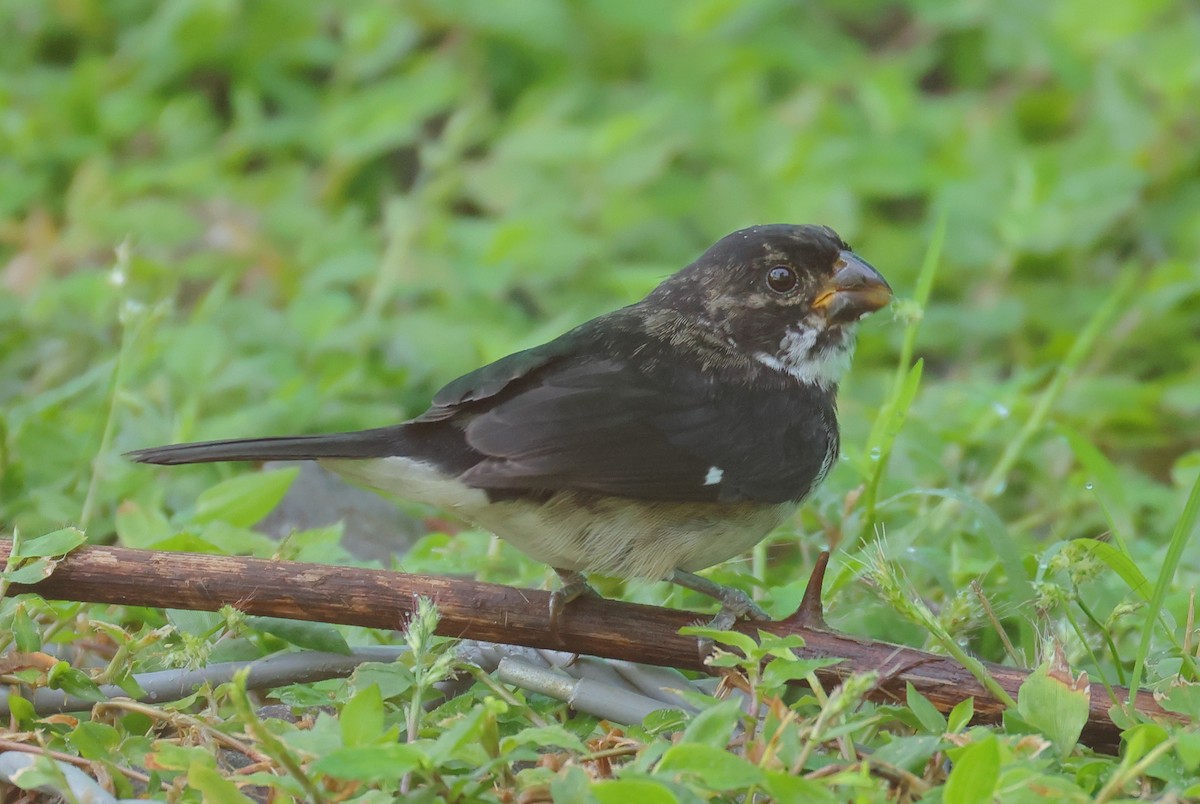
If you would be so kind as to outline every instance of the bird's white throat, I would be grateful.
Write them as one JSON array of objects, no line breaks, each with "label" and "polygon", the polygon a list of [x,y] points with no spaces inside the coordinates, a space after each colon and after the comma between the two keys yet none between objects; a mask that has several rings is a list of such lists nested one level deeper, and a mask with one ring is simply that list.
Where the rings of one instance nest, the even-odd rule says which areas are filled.
[{"label": "bird's white throat", "polygon": [[855,327],[851,325],[842,326],[840,333],[831,338],[821,338],[827,329],[824,323],[806,320],[793,327],[789,327],[780,342],[777,354],[762,352],[755,353],[753,357],[762,364],[791,376],[800,382],[816,384],[824,388],[830,388],[838,384],[849,368],[855,345]]}]

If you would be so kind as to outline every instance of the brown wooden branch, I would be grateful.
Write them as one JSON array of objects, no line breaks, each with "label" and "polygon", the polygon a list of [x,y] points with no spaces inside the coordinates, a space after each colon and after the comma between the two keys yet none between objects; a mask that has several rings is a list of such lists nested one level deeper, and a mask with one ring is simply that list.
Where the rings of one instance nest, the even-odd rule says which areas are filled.
[{"label": "brown wooden branch", "polygon": [[[81,548],[63,559],[50,577],[35,585],[11,585],[7,594],[36,593],[47,599],[213,611],[228,604],[248,614],[402,630],[420,595],[436,601],[441,617],[438,633],[448,636],[558,650],[684,669],[704,670],[694,638],[679,635],[679,629],[699,621],[696,613],[589,597],[577,599],[565,610],[556,636],[548,628],[549,593],[453,578],[405,574],[387,571],[251,558],[92,546]],[[774,623],[738,623],[738,629],[752,635],[760,628],[776,634],[800,634],[807,645],[796,653],[803,658],[834,657],[844,661],[816,673],[825,684],[836,684],[852,673],[874,670],[882,675],[873,697],[883,701],[905,701],[906,683],[910,683],[944,713],[966,698],[973,697],[977,722],[998,723],[1005,707],[966,670],[948,657],[824,630],[820,616],[819,581],[796,616]],[[1098,750],[1116,751],[1120,731],[1107,714],[1111,704],[1100,685],[1093,685],[1090,716],[1080,741]],[[1014,699],[1027,671],[988,663],[992,676]],[[1136,697],[1135,708],[1145,715],[1171,717],[1144,690]],[[0,563],[7,560],[12,542],[0,539]],[[1129,692],[1117,687],[1116,694],[1124,701]]]}]

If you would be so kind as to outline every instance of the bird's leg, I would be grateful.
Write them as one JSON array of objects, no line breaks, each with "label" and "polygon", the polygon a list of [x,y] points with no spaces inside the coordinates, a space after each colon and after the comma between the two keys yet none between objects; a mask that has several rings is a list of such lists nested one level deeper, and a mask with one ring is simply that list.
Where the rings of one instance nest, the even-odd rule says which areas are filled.
[{"label": "bird's leg", "polygon": [[599,596],[597,592],[591,588],[583,574],[577,571],[554,568],[555,573],[559,576],[562,585],[551,594],[549,606],[549,624],[550,632],[558,639],[558,626],[561,615],[567,604],[584,595]]},{"label": "bird's leg", "polygon": [[668,575],[667,580],[676,584],[716,599],[722,604],[721,609],[709,626],[722,630],[727,630],[739,619],[770,620],[770,616],[750,598],[748,594],[742,590],[720,584],[695,574],[676,569]]}]

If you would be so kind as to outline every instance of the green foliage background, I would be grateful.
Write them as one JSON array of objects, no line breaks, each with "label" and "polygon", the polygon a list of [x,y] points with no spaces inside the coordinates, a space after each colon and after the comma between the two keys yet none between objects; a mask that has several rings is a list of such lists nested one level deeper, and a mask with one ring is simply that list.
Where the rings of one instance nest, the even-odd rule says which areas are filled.
[{"label": "green foliage background", "polygon": [[[125,463],[121,451],[168,441],[379,426],[419,412],[435,388],[463,372],[637,298],[729,230],[770,221],[829,223],[890,279],[901,301],[864,325],[854,370],[841,395],[845,460],[800,517],[747,561],[714,570],[714,577],[756,588],[777,612],[796,603],[813,549],[836,543],[830,619],[849,631],[919,645],[936,642],[926,628],[858,580],[877,540],[957,639],[991,660],[1004,648],[968,585],[977,579],[1026,661],[1035,662],[1041,635],[1063,638],[1071,662],[1116,683],[1145,658],[1150,682],[1169,682],[1181,661],[1160,632],[1148,653],[1137,645],[1147,617],[1126,577],[1066,542],[1115,530],[1130,559],[1153,584],[1200,466],[1200,16],[1189,2],[758,2],[373,2],[0,0],[0,380],[0,529],[34,535],[72,524],[96,542],[272,552],[238,523],[197,516],[196,499],[236,466],[158,471]],[[497,581],[541,583],[544,571],[478,534],[426,542],[406,567],[480,572]],[[912,332],[924,375],[890,454],[877,440],[905,339]],[[1200,555],[1188,546],[1165,596],[1168,623],[1184,623]],[[919,272],[940,220],[946,233],[928,304],[913,302]],[[623,589],[633,599],[664,600],[664,588]],[[875,512],[855,490],[877,483]]]}]

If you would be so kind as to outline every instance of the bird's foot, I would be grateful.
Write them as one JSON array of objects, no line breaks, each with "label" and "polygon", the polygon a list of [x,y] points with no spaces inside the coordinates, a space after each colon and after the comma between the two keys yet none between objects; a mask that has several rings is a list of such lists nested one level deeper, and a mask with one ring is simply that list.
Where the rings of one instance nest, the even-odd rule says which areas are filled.
[{"label": "bird's foot", "polygon": [[[778,621],[776,625],[800,629],[826,631],[830,630],[824,618],[821,596],[830,555],[828,551],[822,551],[817,558],[798,609],[790,616]],[[676,577],[672,577],[673,581],[713,596],[722,602],[722,609],[707,626],[717,630],[728,630],[740,619],[768,619],[759,607],[754,604],[744,592],[702,579],[698,579],[722,592],[710,593],[707,588],[701,589],[689,585],[691,579],[686,577],[687,583],[681,583]],[[711,640],[701,639],[699,646],[702,660],[712,652]],[[678,575],[690,575],[676,571]]]},{"label": "bird's foot", "polygon": [[588,584],[585,576],[577,571],[565,570],[554,568],[562,583],[560,588],[551,593],[549,605],[549,628],[550,632],[558,642],[562,642],[559,632],[559,624],[561,616],[567,605],[582,596],[590,596],[599,597],[598,593]]},{"label": "bird's foot", "polygon": [[672,571],[666,580],[713,598],[722,604],[721,611],[714,620],[714,628],[718,618],[732,625],[737,619],[770,620],[770,616],[742,590],[720,584],[707,578],[677,569]]},{"label": "bird's foot", "polygon": [[[724,631],[730,630],[739,619],[769,621],[771,617],[742,590],[720,584],[698,575],[676,569],[669,575],[669,581],[714,598],[721,603],[721,609],[708,624],[708,628]],[[712,654],[713,648],[712,640],[701,637],[698,641],[698,651],[702,661]]]}]

